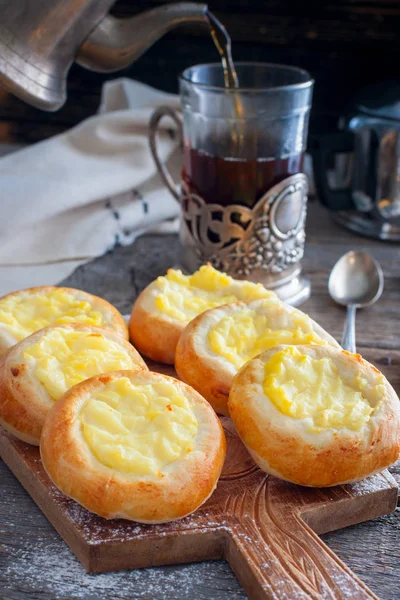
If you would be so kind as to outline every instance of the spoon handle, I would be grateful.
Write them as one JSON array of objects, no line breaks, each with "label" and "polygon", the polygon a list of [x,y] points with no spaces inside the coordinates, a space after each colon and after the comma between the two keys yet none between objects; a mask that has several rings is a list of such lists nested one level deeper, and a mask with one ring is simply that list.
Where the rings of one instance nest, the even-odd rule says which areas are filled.
[{"label": "spoon handle", "polygon": [[356,351],[355,326],[356,305],[349,305],[347,308],[346,320],[342,339],[342,345],[343,349],[353,353],[357,352]]}]

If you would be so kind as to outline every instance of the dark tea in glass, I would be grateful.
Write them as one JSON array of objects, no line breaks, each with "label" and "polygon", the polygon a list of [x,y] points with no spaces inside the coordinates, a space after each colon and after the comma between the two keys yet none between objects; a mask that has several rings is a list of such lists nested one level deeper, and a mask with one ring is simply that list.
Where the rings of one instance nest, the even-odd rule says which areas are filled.
[{"label": "dark tea in glass", "polygon": [[204,151],[184,147],[184,165],[182,173],[182,178],[189,192],[198,195],[208,204],[215,203],[225,206],[232,204],[244,205],[252,208],[265,193],[276,184],[290,176],[301,172],[303,168],[303,152],[280,158],[261,158],[247,160],[239,158],[214,156]]},{"label": "dark tea in glass", "polygon": [[[234,277],[258,281],[275,291],[283,299],[296,305],[308,297],[310,289],[308,281],[301,273],[301,260],[304,250],[307,191],[307,179],[302,172],[312,94],[313,82],[307,71],[289,66],[260,63],[235,63],[236,77],[232,79],[222,65],[217,63],[189,67],[180,77],[181,118],[176,111],[163,106],[154,114],[150,126],[151,146],[160,174],[181,205],[181,225],[180,229],[181,251],[179,258],[183,268],[191,272],[207,261]],[[182,135],[184,153],[180,188],[176,186],[157,152],[155,139],[158,123],[166,115],[172,117]],[[227,57],[224,65],[230,67]],[[222,36],[221,50],[225,44]]]}]

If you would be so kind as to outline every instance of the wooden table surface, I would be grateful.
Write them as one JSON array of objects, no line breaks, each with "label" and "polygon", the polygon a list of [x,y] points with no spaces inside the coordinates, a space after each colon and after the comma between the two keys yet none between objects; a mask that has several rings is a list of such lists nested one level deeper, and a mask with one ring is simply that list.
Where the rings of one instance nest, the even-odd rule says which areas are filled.
[{"label": "wooden table surface", "polygon": [[[94,575],[88,575],[74,556],[4,464],[0,461],[0,600],[64,600],[68,599],[91,600],[123,600],[127,599],[164,600],[207,599],[230,600],[247,598],[228,565],[223,561]],[[357,319],[357,346],[360,352],[386,372],[395,388],[400,392],[400,246],[366,239],[338,228],[321,206],[311,203],[308,217],[306,254],[303,264],[312,281],[312,298],[302,307],[340,341],[345,311],[334,305],[327,294],[328,271],[340,255],[351,249],[365,249],[374,255],[382,265],[385,276],[385,289],[379,304],[359,312]],[[137,294],[149,281],[177,262],[177,241],[175,236],[148,235],[140,238],[130,247],[121,248],[79,269],[65,283],[105,297],[124,313],[128,313]],[[392,515],[322,536],[325,542],[382,600],[398,600],[400,596],[398,569],[400,562],[400,507]],[[390,470],[400,483],[400,465]]]}]

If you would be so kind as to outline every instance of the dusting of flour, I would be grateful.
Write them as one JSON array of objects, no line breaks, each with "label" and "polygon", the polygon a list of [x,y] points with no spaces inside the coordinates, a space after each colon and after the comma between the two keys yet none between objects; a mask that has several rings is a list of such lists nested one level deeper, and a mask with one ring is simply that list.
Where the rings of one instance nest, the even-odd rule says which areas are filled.
[{"label": "dusting of flour", "polygon": [[58,599],[81,600],[120,600],[131,599],[164,600],[170,598],[186,600],[207,600],[211,597],[215,597],[216,587],[216,572],[217,570],[221,587],[219,598],[229,600],[244,600],[246,596],[226,562],[202,563],[99,574],[88,574],[66,546],[58,541],[35,548],[27,543],[25,550],[19,549],[15,551],[9,565],[5,570],[5,585],[2,598],[8,598],[6,590],[26,589],[35,590],[35,597],[50,596]]}]

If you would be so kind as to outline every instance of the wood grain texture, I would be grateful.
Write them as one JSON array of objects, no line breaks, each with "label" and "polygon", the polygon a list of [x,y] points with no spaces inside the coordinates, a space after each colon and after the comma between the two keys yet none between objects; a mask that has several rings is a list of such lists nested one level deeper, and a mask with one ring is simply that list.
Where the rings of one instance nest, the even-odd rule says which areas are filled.
[{"label": "wood grain texture", "polygon": [[249,597],[264,600],[285,597],[339,600],[350,597],[356,599],[375,598],[374,594],[327,548],[316,534],[350,525],[391,512],[397,505],[398,488],[387,471],[358,484],[326,489],[302,488],[265,475],[256,467],[237,436],[230,418],[221,418],[227,436],[228,450],[223,472],[216,491],[204,505],[189,517],[169,524],[148,526],[120,520],[107,521],[90,513],[62,494],[49,480],[42,466],[38,449],[15,439],[4,432],[0,436],[0,451],[3,459],[89,572],[102,572],[178,563],[227,558]]},{"label": "wood grain texture", "polygon": [[[90,513],[62,494],[49,480],[42,467],[38,449],[15,439],[4,432],[0,437],[0,449],[3,459],[89,572],[101,572],[177,563],[226,558],[250,597],[258,599],[301,598],[375,598],[374,594],[325,546],[316,533],[322,533],[380,516],[393,510],[397,503],[398,489],[390,475],[386,472],[357,484],[322,490],[303,488],[266,476],[255,465],[237,436],[230,418],[222,418],[228,444],[227,458],[217,490],[206,504],[188,518],[166,525],[148,526],[122,521],[106,521]],[[149,362],[149,368],[176,376],[172,367]]]},{"label": "wood grain texture", "polygon": [[[4,463],[0,462],[0,600],[59,600],[63,599],[90,600],[110,599],[181,600],[243,600],[246,595],[225,560],[94,575],[86,574],[83,568],[14,477]],[[339,339],[345,313],[330,302],[326,288],[329,270],[337,258],[345,251],[352,248],[363,248],[373,253],[383,265],[386,279],[386,287],[381,301],[374,307],[360,311],[357,317],[357,342],[364,356],[382,369],[400,393],[400,351],[398,306],[400,299],[400,246],[371,241],[349,233],[336,226],[325,211],[317,205],[310,205],[304,266],[312,280],[313,294],[306,309]],[[177,244],[175,236],[152,236],[140,237],[131,247],[121,248],[81,268],[66,280],[66,284],[82,288],[105,297],[125,313],[129,312],[133,300],[143,286],[177,261]],[[334,532],[323,534],[320,538],[383,600],[399,600],[397,568],[400,563],[400,509],[393,514]],[[392,475],[400,482],[400,465],[391,468]],[[385,310],[380,310],[380,302],[386,302]],[[380,345],[378,349],[371,346],[371,340]],[[390,343],[387,348],[387,335]]]}]

